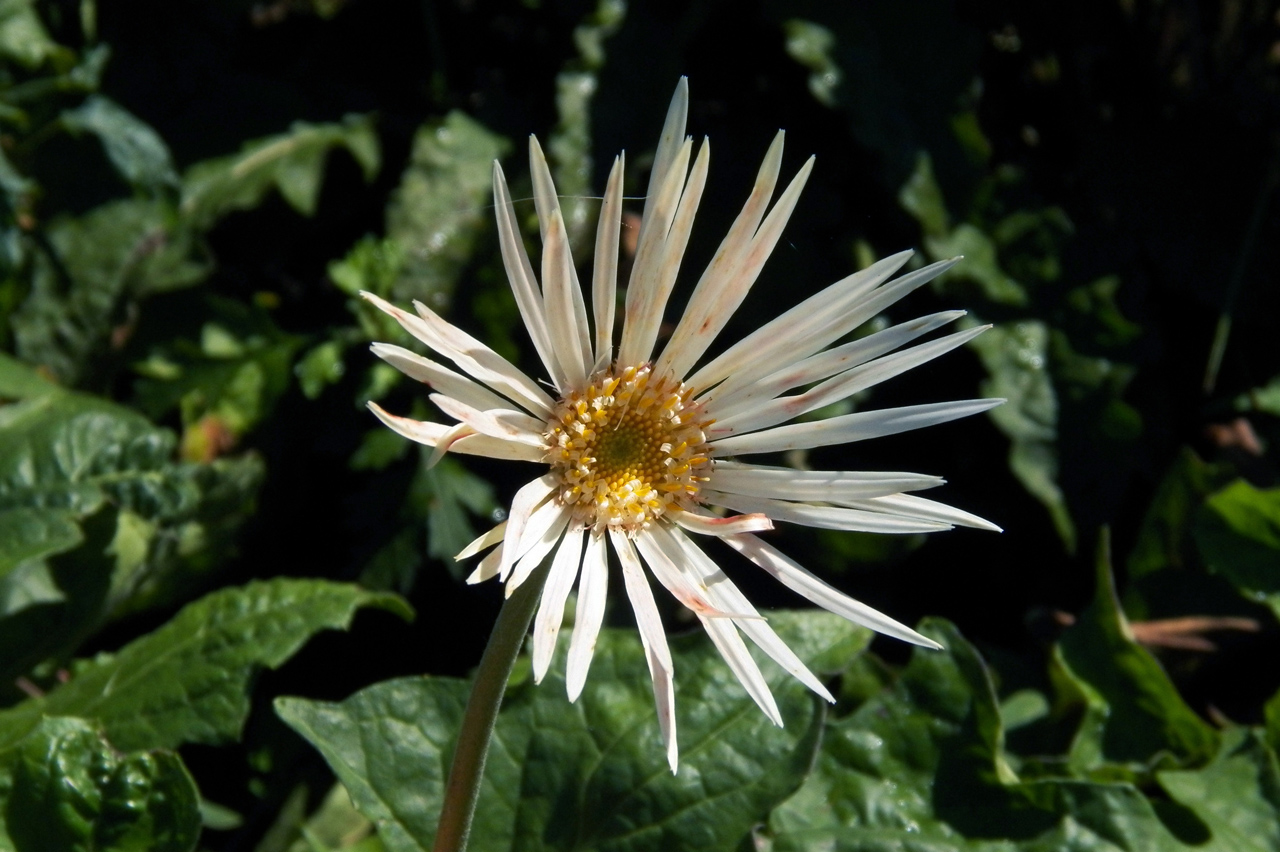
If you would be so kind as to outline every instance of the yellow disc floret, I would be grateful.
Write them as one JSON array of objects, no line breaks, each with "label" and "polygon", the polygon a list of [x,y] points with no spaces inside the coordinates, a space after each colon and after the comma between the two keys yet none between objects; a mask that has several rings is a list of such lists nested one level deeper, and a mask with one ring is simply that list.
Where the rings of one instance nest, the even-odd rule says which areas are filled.
[{"label": "yellow disc floret", "polygon": [[710,465],[703,431],[710,422],[702,419],[684,384],[667,379],[653,379],[649,365],[602,371],[591,378],[586,389],[563,396],[547,426],[548,462],[559,477],[558,500],[573,507],[574,521],[595,529],[615,528],[635,533],[676,505],[691,505]]}]

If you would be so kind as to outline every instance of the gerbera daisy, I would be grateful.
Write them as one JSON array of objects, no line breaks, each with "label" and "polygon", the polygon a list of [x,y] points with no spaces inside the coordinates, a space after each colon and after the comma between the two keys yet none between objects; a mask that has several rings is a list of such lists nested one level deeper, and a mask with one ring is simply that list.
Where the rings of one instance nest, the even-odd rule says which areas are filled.
[{"label": "gerbera daisy", "polygon": [[541,147],[530,137],[530,164],[542,242],[541,287],[526,252],[501,166],[493,164],[494,195],[502,255],[519,310],[548,378],[549,390],[482,343],[417,302],[415,316],[367,292],[366,297],[457,370],[392,344],[374,343],[375,354],[433,390],[429,397],[455,424],[406,419],[369,405],[382,422],[406,437],[434,448],[433,459],[451,451],[540,464],[544,472],[516,492],[507,518],[457,555],[461,560],[491,548],[468,582],[499,577],[509,594],[548,556],[552,561],[533,628],[533,673],[540,682],[551,662],[568,597],[576,582],[579,592],[565,678],[571,702],[583,688],[605,610],[609,549],[616,555],[653,678],[659,723],[673,772],[677,763],[672,660],[645,568],[697,617],[750,696],[775,724],[783,724],[776,703],[741,634],[828,702],[832,696],[696,542],[712,535],[809,600],[858,624],[918,645],[938,647],[919,633],[838,591],[754,534],[782,521],[820,528],[891,533],[925,533],[960,525],[999,529],[974,515],[910,494],[942,484],[939,477],[912,473],[798,470],[741,461],[754,455],[843,444],[937,424],[990,409],[1002,400],[964,400],[798,419],[958,347],[984,330],[976,327],[903,349],[903,345],[963,315],[962,311],[940,312],[833,346],[842,337],[953,265],[959,258],[931,264],[890,281],[912,252],[896,254],[831,285],[708,360],[706,352],[750,290],[784,227],[814,164],[811,157],[770,208],[784,148],[781,130],[766,154],[750,196],[704,272],[669,338],[658,348],[660,328],[707,176],[709,145],[686,138],[687,84],[682,78],[671,103],[652,169],[617,342],[614,335],[624,158],[615,158],[597,227],[590,314],[572,260],[556,192]]}]

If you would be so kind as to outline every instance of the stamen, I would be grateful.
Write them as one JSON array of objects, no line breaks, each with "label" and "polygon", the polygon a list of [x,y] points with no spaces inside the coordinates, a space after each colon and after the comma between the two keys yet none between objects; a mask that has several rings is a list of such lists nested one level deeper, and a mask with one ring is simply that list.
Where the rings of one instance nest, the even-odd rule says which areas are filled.
[{"label": "stamen", "polygon": [[652,377],[650,365],[606,370],[590,378],[584,391],[572,392],[560,400],[546,431],[547,461],[560,478],[559,501],[573,508],[574,521],[600,531],[610,528],[635,534],[674,507],[695,506],[700,483],[706,481],[710,463],[704,431],[709,421],[698,420],[698,406],[688,404],[689,390],[680,382]]}]

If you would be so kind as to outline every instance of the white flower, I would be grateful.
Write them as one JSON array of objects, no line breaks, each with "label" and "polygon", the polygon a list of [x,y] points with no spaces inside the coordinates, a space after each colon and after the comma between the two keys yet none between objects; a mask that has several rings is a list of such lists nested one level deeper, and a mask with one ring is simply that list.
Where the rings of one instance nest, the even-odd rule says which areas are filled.
[{"label": "white flower", "polygon": [[910,473],[793,470],[738,461],[757,454],[841,444],[933,425],[990,409],[1001,400],[966,400],[851,413],[817,420],[793,421],[960,346],[984,329],[976,327],[904,349],[899,347],[963,315],[962,310],[933,314],[833,347],[833,343],[954,264],[959,258],[927,266],[890,281],[912,252],[896,254],[831,285],[712,358],[703,356],[747,294],[778,239],[813,165],[812,157],[769,209],[780,167],[784,133],[776,134],[748,200],[704,272],[660,354],[654,348],[706,179],[710,148],[704,140],[690,168],[693,144],[685,135],[687,84],[682,78],[672,101],[654,161],[616,349],[613,338],[622,200],[623,157],[614,161],[598,220],[590,317],[573,263],[556,192],[539,143],[530,138],[531,171],[543,246],[541,288],[523,245],[502,169],[494,163],[494,194],[503,260],[521,314],[555,395],[485,345],[418,303],[416,317],[368,293],[364,296],[461,372],[391,344],[373,344],[375,354],[432,389],[430,398],[456,425],[399,418],[370,403],[375,415],[401,435],[435,448],[433,459],[449,450],[550,466],[515,494],[507,520],[466,547],[459,560],[492,548],[468,582],[500,577],[509,595],[550,553],[554,555],[533,628],[533,671],[540,682],[549,668],[569,592],[578,583],[577,611],[566,664],[569,700],[581,693],[604,614],[610,546],[618,559],[653,678],[660,726],[673,772],[677,764],[672,659],[644,567],[697,617],[748,693],[775,724],[783,724],[776,703],[740,633],[812,690],[830,701],[830,694],[695,541],[713,535],[805,598],[856,623],[912,643],[937,648],[930,639],[837,591],[754,534],[778,520],[828,529],[914,534],[964,526],[999,529],[974,515],[909,494],[942,484],[939,477]]}]

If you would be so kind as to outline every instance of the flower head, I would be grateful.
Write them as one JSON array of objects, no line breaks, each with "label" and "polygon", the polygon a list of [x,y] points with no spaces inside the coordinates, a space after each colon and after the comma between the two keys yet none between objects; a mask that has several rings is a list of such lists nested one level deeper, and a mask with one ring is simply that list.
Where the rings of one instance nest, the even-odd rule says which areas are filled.
[{"label": "flower head", "polygon": [[460,560],[489,550],[468,582],[500,577],[509,593],[554,553],[533,629],[533,668],[537,681],[548,671],[569,594],[577,582],[578,602],[567,666],[568,698],[575,701],[583,686],[604,614],[610,548],[616,556],[653,676],[659,721],[673,772],[677,761],[672,660],[645,568],[698,618],[751,697],[775,723],[782,724],[777,706],[741,634],[816,693],[833,701],[825,687],[783,642],[695,540],[712,535],[814,603],[861,625],[915,644],[937,647],[931,640],[829,586],[756,535],[778,520],[826,529],[898,533],[932,532],[958,525],[998,529],[976,516],[911,494],[943,483],[935,476],[907,473],[798,470],[746,463],[739,457],[846,443],[933,425],[986,410],[1001,400],[967,400],[867,411],[796,422],[800,418],[953,349],[984,330],[977,327],[902,349],[904,345],[963,315],[961,310],[934,314],[834,346],[842,337],[959,260],[941,261],[890,280],[912,253],[896,254],[829,286],[708,360],[704,355],[749,291],[780,235],[814,164],[810,159],[771,206],[784,146],[780,131],[768,151],[748,200],[703,273],[666,343],[656,352],[660,327],[705,183],[710,147],[685,137],[688,86],[682,78],[672,101],[654,161],[616,348],[614,334],[624,158],[614,160],[598,224],[589,317],[549,170],[537,140],[530,139],[530,161],[542,240],[541,287],[522,242],[502,169],[494,164],[496,214],[504,263],[522,317],[555,395],[486,346],[417,303],[414,316],[370,294],[365,296],[456,369],[390,344],[374,343],[373,352],[432,389],[431,399],[455,424],[397,418],[371,402],[372,411],[396,432],[434,448],[433,460],[448,450],[541,464],[543,473],[516,492],[507,519],[463,550]]}]

